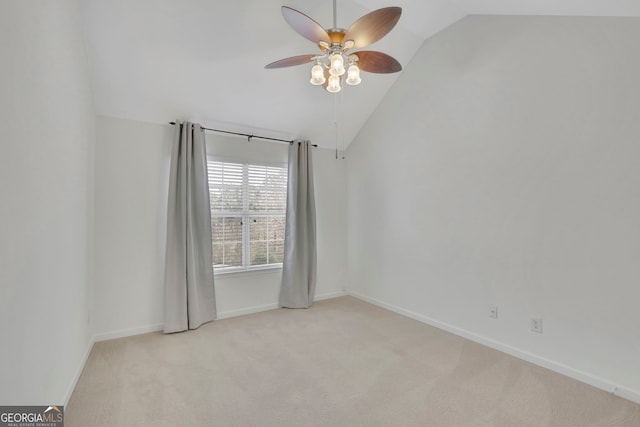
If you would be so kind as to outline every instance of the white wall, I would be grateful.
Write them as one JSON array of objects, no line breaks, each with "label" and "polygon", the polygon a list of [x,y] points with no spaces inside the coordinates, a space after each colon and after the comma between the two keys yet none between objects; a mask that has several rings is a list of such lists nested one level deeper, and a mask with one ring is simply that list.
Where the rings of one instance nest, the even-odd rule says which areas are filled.
[{"label": "white wall", "polygon": [[0,122],[2,130],[0,164],[0,340],[0,405],[26,405],[65,404],[90,345],[89,315],[91,294],[92,166],[95,140],[94,117],[79,9],[77,1],[3,1],[0,17]]},{"label": "white wall", "polygon": [[[388,306],[570,374],[635,399],[640,399],[640,261],[640,58],[637,47],[640,36],[640,19],[606,18],[491,17],[472,16],[426,41],[348,151],[349,291]],[[543,317],[544,331],[541,335],[529,331],[531,316]],[[499,305],[499,319],[488,318],[488,304]]]},{"label": "white wall", "polygon": [[[158,329],[163,324],[164,291],[163,284],[167,193],[170,156],[173,134],[173,126],[152,124],[107,117],[98,117],[98,146],[96,152],[96,339],[105,339]],[[334,295],[343,291],[346,268],[346,208],[345,161],[336,161],[331,150],[316,149],[314,153],[317,212],[318,246],[318,280],[316,297]],[[226,317],[276,307],[280,283],[281,270],[266,272],[254,272],[215,276],[218,317]],[[208,153],[223,157],[242,158],[286,163],[288,145],[260,141],[248,142],[241,138],[207,133]]]},{"label": "white wall", "polygon": [[172,131],[171,127],[98,117],[95,180],[95,321],[94,328],[97,335],[118,331],[128,331],[132,334],[152,330],[162,321],[164,298],[163,292],[166,204]]}]

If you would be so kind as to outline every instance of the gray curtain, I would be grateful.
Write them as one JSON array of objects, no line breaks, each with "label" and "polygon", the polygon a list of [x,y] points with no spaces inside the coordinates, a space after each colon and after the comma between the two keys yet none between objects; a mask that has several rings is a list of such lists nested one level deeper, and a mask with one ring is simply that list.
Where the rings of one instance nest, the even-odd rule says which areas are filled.
[{"label": "gray curtain", "polygon": [[216,319],[215,292],[212,259],[212,242],[210,205],[204,132],[199,124],[176,122],[171,164],[168,204],[166,259],[165,274],[165,317],[164,332],[169,333],[198,328],[201,324]]},{"label": "gray curtain", "polygon": [[293,308],[307,308],[312,305],[315,292],[316,278],[316,233],[314,192],[311,143],[306,141],[292,143],[289,149],[287,203],[282,283],[280,293],[279,302],[282,307]]}]

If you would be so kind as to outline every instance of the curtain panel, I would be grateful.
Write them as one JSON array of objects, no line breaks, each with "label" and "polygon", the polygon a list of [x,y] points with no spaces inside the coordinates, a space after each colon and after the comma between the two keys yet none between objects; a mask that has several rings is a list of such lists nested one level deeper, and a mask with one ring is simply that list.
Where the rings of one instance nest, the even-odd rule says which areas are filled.
[{"label": "curtain panel", "polygon": [[165,315],[164,332],[169,333],[195,329],[204,323],[216,319],[216,307],[212,255],[212,238],[209,190],[207,175],[207,162],[204,131],[199,124],[176,121],[174,143],[172,152],[168,200],[166,262],[165,269]]},{"label": "curtain panel", "polygon": [[315,292],[317,263],[316,234],[316,221],[312,158],[312,145],[307,141],[292,143],[289,148],[288,165],[288,178],[286,220],[282,284],[279,299],[280,306],[288,308],[307,308],[312,305]]}]

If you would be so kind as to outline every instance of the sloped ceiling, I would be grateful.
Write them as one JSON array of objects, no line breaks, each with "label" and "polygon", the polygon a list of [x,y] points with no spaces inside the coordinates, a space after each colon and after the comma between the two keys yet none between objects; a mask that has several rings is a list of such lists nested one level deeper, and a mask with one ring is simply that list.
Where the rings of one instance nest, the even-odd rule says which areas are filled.
[{"label": "sloped ceiling", "polygon": [[[163,124],[178,119],[198,121],[206,126],[287,139],[309,139],[323,147],[345,149],[400,74],[382,75],[362,73],[362,84],[355,87],[348,86],[336,96],[309,84],[310,65],[266,71],[263,65],[289,56],[317,53],[317,47],[294,32],[283,19],[279,7],[286,5],[305,13],[327,28],[332,26],[332,0],[233,0],[83,0],[87,40],[96,110],[101,115]],[[405,68],[424,40],[469,14],[621,16],[640,16],[640,0],[338,0],[338,27],[346,28],[362,15],[382,7],[394,5],[403,7],[403,14],[397,26],[384,38],[369,48],[393,55]]]}]

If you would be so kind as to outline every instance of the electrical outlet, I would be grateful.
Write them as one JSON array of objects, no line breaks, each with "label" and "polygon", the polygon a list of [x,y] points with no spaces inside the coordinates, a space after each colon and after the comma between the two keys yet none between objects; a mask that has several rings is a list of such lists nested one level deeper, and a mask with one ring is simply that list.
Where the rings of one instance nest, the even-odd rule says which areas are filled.
[{"label": "electrical outlet", "polygon": [[496,319],[497,319],[498,315],[498,308],[496,305],[492,304],[490,304],[489,307],[489,317]]},{"label": "electrical outlet", "polygon": [[543,326],[542,319],[540,318],[532,318],[531,321],[531,331],[538,333],[542,333],[543,331]]}]

